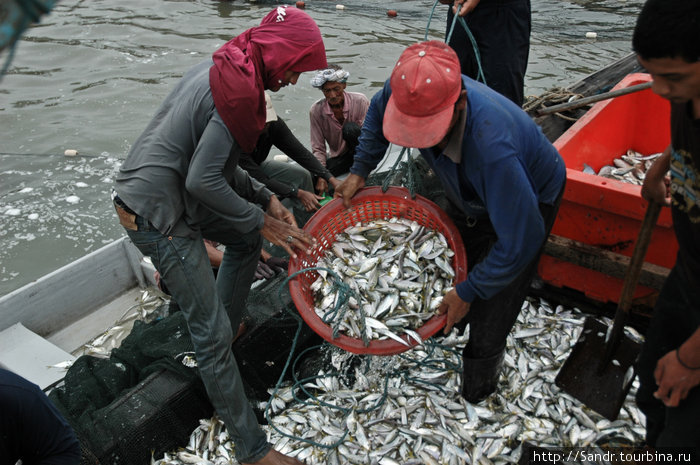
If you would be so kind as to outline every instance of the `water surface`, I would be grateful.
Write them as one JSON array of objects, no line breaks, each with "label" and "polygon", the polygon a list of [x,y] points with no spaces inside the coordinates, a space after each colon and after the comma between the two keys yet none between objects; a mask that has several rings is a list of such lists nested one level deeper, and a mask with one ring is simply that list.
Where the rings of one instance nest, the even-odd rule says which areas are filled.
[{"label": "water surface", "polygon": [[[163,98],[189,67],[207,58],[226,40],[257,24],[279,1],[62,0],[38,25],[24,33],[8,73],[0,83],[0,296],[9,292],[124,235],[109,201],[109,191],[119,165]],[[526,77],[526,95],[536,95],[552,87],[564,87],[629,53],[632,30],[643,0],[532,0],[533,25],[529,65]],[[305,9],[320,25],[330,62],[339,63],[351,72],[348,89],[372,96],[388,76],[403,48],[426,38],[444,39],[446,6],[438,5],[429,25],[432,1],[411,0],[380,2],[346,0],[342,11],[335,8],[338,1],[308,0]],[[308,108],[323,95],[308,84],[310,73],[304,73],[295,87],[286,87],[272,97],[276,109],[304,144],[309,145]],[[65,149],[77,149],[78,157],[64,157]],[[597,39],[585,39],[586,32],[597,32]],[[387,9],[397,10],[398,17],[387,17]]]}]

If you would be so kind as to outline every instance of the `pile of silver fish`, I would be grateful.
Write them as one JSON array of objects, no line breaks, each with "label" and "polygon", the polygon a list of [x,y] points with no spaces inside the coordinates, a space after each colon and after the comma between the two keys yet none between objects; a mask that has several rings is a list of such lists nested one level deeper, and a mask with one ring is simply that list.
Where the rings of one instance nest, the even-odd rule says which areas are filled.
[{"label": "pile of silver fish", "polygon": [[588,165],[584,164],[584,172],[624,182],[638,185],[642,185],[647,171],[652,164],[662,153],[658,153],[645,156],[629,148],[626,154],[621,155],[621,157],[614,159],[612,165],[605,165],[596,173],[594,169]]},{"label": "pile of silver fish", "polygon": [[335,332],[366,341],[391,338],[408,345],[400,336],[405,334],[421,343],[420,337],[415,330],[434,315],[445,293],[451,288],[455,275],[451,264],[454,253],[443,234],[420,225],[415,221],[394,217],[387,220],[380,219],[356,224],[339,233],[330,247],[326,249],[316,264],[319,276],[310,286],[314,296],[316,314],[333,328]]},{"label": "pile of silver fish", "polygon": [[[112,350],[120,345],[124,338],[128,337],[135,321],[150,322],[167,314],[169,298],[161,290],[151,287],[141,293],[130,308],[117,320],[115,324],[99,335],[73,352],[74,356],[88,355],[100,358],[109,358]],[[71,359],[51,366],[55,368],[60,368],[66,370],[74,363]]]},{"label": "pile of silver fish", "polygon": [[[637,445],[643,441],[645,430],[633,397],[639,383],[635,380],[617,419],[610,422],[555,386],[554,379],[582,330],[584,315],[574,309],[552,308],[547,302],[527,300],[507,342],[507,353],[497,392],[478,404],[469,404],[460,395],[461,348],[468,339],[468,334],[458,334],[456,330],[444,338],[434,338],[403,354],[391,356],[366,356],[359,366],[350,364],[351,355],[331,345],[324,345],[322,350],[330,351],[330,364],[311,381],[273,389],[271,399],[264,405],[270,424],[265,426],[269,440],[277,450],[311,464],[403,465],[504,464],[517,463],[522,453],[524,441],[542,447],[581,447],[604,458],[605,448]],[[150,462],[155,465],[176,465],[191,463],[208,465],[238,464],[233,457],[235,449],[218,417],[202,420],[186,447]],[[354,376],[339,375],[349,367],[354,367]],[[626,328],[629,337],[640,338],[632,329]]]}]

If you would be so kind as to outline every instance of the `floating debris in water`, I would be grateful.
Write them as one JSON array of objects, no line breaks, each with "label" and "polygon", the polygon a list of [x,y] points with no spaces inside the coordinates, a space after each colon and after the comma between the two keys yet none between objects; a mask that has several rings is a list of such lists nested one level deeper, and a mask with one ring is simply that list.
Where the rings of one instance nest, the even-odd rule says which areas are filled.
[{"label": "floating debris in water", "polygon": [[[639,383],[634,382],[617,420],[610,422],[558,388],[554,380],[563,362],[567,358],[583,327],[584,315],[577,311],[551,307],[547,302],[527,300],[508,340],[504,366],[497,392],[478,404],[470,404],[460,396],[461,349],[469,335],[458,335],[456,330],[446,337],[429,341],[398,356],[363,356],[359,365],[356,357],[328,344],[322,348],[330,362],[317,376],[277,389],[266,405],[270,425],[263,426],[276,450],[310,464],[422,465],[427,464],[496,464],[517,463],[522,453],[523,442],[542,447],[584,447],[594,452],[609,447],[623,447],[640,444],[645,434],[641,414],[633,401]],[[190,463],[185,458],[211,464],[236,464],[233,446],[217,416],[201,422],[183,451],[169,453],[151,463],[158,465]]]},{"label": "floating debris in water", "polygon": [[653,163],[662,153],[657,153],[645,156],[629,148],[626,154],[622,154],[620,158],[615,158],[612,165],[605,165],[596,173],[594,169],[588,165],[584,163],[584,172],[624,182],[638,185],[642,185],[647,171]]},{"label": "floating debris in water", "polygon": [[315,265],[319,276],[310,286],[315,298],[315,312],[321,319],[332,327],[335,334],[342,333],[362,341],[393,339],[409,346],[400,336],[405,334],[419,342],[421,337],[414,331],[435,315],[444,295],[452,286],[456,274],[451,265],[453,253],[443,233],[420,225],[415,221],[395,217],[387,220],[375,220],[357,224],[336,235],[335,240]]}]

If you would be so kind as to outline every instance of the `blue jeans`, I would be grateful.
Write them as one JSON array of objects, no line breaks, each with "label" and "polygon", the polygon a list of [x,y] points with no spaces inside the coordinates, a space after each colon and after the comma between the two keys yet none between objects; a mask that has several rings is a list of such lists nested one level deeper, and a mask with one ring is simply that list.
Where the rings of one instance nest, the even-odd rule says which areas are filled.
[{"label": "blue jeans", "polygon": [[[149,256],[174,299],[180,307],[187,321],[201,377],[213,406],[226,425],[228,431],[235,444],[236,458],[239,462],[258,462],[271,448],[245,394],[241,375],[231,348],[234,332],[240,324],[262,245],[262,238],[259,233],[240,234],[215,215],[211,215],[210,220],[200,225],[202,235],[194,238],[163,235],[145,219],[137,215],[136,220],[138,231],[126,230],[132,241],[145,256]],[[222,243],[226,246],[223,260],[215,280],[203,241],[203,237]]]}]

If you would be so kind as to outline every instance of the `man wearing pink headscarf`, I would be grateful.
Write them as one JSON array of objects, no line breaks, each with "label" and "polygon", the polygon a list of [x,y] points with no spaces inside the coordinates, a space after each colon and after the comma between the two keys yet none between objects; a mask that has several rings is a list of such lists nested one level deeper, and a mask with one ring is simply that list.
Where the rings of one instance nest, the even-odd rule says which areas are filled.
[{"label": "man wearing pink headscarf", "polygon": [[[299,460],[285,456],[271,448],[245,395],[240,373],[231,349],[234,328],[238,328],[260,254],[263,237],[295,256],[294,249],[306,249],[313,243],[312,236],[297,227],[293,216],[265,186],[250,177],[237,165],[241,152],[251,152],[265,124],[266,117],[265,90],[275,91],[296,83],[300,73],[326,67],[325,49],[318,26],[305,12],[292,7],[280,6],[265,16],[260,25],[244,32],[223,45],[210,59],[190,69],[162,104],[145,130],[132,147],[117,176],[113,198],[120,222],[135,245],[151,260],[186,317],[201,376],[213,405],[235,443],[236,459],[243,464],[301,464]],[[203,240],[210,239],[226,246],[217,278],[213,277]]]}]

